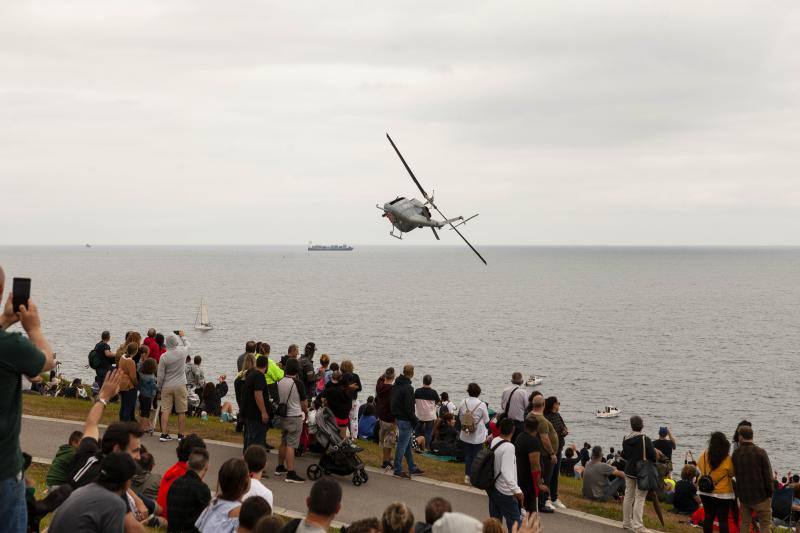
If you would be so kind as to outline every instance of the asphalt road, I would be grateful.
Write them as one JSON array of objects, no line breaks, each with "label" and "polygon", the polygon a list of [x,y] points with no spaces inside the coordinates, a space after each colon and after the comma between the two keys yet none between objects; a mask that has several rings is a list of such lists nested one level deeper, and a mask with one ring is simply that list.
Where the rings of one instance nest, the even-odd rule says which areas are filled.
[{"label": "asphalt road", "polygon": [[[380,516],[387,505],[400,499],[410,506],[418,520],[424,520],[424,508],[427,501],[434,496],[440,496],[450,501],[455,511],[471,515],[481,520],[488,518],[488,502],[485,494],[476,490],[427,479],[401,480],[371,468],[368,483],[359,487],[353,485],[350,477],[339,477],[343,488],[342,512],[337,516],[337,521],[347,523],[369,516]],[[59,446],[65,443],[70,431],[81,429],[82,423],[23,416],[21,440],[22,449],[34,457],[52,459]],[[584,533],[599,533],[620,532],[621,523],[596,518],[586,519],[581,513],[567,512],[558,512],[553,514],[543,515],[543,526],[547,533],[564,533],[580,531]],[[305,511],[305,500],[312,483],[308,481],[302,484],[287,483],[272,474],[278,457],[271,454],[268,466],[269,478],[263,480],[264,485],[273,491],[275,506],[299,513]],[[233,457],[241,457],[241,448],[232,444],[218,443],[208,443],[212,465],[205,480],[215,491],[217,470],[224,461]],[[162,473],[176,461],[175,449],[177,442],[161,443],[156,436],[152,437],[145,436],[142,441],[155,458],[157,472]],[[297,460],[296,470],[304,477],[306,468],[315,461],[315,457],[302,457]]]}]

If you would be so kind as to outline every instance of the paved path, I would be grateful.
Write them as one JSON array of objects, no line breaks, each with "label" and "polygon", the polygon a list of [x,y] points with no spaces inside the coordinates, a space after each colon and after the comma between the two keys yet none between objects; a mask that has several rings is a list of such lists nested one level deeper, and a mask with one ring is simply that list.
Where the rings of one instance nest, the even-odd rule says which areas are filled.
[{"label": "paved path", "polygon": [[[485,493],[475,489],[428,479],[399,480],[376,469],[369,469],[369,482],[359,487],[353,485],[350,477],[338,478],[342,483],[343,491],[342,511],[336,519],[345,523],[369,516],[380,516],[387,505],[396,500],[402,500],[411,507],[416,518],[424,521],[424,506],[431,497],[440,496],[450,501],[455,511],[466,513],[482,520],[488,516],[488,505]],[[21,445],[23,450],[37,458],[52,459],[59,445],[65,443],[70,431],[82,428],[82,423],[43,418],[25,415],[22,421]],[[584,533],[619,533],[620,523],[572,511],[543,515],[543,523],[546,533],[564,533],[580,531]],[[297,513],[305,511],[305,501],[312,482],[300,484],[287,483],[271,475],[263,483],[274,492],[275,506]],[[226,460],[233,457],[241,457],[241,448],[235,445],[213,441],[208,444],[212,464],[205,482],[214,490],[216,486],[216,474],[220,465]],[[142,441],[155,458],[157,472],[162,473],[176,461],[175,450],[176,442],[161,443],[157,437],[146,437]],[[305,476],[306,467],[314,461],[314,457],[302,457],[297,460],[297,471]],[[271,454],[267,470],[272,475],[277,458]]]}]

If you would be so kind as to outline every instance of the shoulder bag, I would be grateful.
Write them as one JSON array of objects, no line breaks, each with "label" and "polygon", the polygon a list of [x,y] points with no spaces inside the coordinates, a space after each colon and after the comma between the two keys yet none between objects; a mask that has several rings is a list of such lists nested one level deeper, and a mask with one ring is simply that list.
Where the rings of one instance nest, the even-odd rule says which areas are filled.
[{"label": "shoulder bag", "polygon": [[636,470],[637,484],[638,490],[649,491],[659,491],[662,483],[655,464],[646,458],[646,437],[642,435],[643,458],[637,465]]},{"label": "shoulder bag", "polygon": [[702,475],[698,480],[698,487],[699,491],[704,493],[711,494],[714,492],[716,484],[711,476],[712,471],[709,457],[706,451],[705,458],[706,465],[709,469],[707,473]]}]

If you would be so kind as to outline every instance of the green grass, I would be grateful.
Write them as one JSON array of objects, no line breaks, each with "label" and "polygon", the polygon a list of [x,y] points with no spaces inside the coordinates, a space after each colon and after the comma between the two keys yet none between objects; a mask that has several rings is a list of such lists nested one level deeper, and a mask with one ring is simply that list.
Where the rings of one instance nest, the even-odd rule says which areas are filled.
[{"label": "green grass", "polygon": [[[82,400],[24,395],[23,410],[24,414],[43,416],[68,420],[84,420],[92,403]],[[561,476],[559,484],[559,497],[569,508],[618,521],[622,519],[622,503],[611,502],[605,503],[589,501],[582,497],[582,481],[574,478]],[[221,422],[215,418],[210,418],[206,421],[194,417],[186,419],[186,433],[196,433],[207,439],[242,444],[242,435],[235,432],[234,424]],[[462,485],[464,477],[464,464],[436,461],[420,455],[415,455],[415,463],[426,472],[426,477]],[[687,533],[696,530],[688,525],[688,518],[668,512],[672,505],[662,503],[666,524],[662,527],[653,510],[653,506],[649,503],[645,507],[645,525],[649,528],[669,532]],[[367,465],[380,468],[382,463],[382,449],[376,444],[361,440],[358,444],[365,450],[359,455]],[[106,408],[102,422],[109,423],[118,420],[119,404],[111,404]],[[279,432],[271,429],[268,435],[268,441],[276,447],[279,443]],[[170,423],[171,432],[176,433],[177,421],[174,416]]]}]

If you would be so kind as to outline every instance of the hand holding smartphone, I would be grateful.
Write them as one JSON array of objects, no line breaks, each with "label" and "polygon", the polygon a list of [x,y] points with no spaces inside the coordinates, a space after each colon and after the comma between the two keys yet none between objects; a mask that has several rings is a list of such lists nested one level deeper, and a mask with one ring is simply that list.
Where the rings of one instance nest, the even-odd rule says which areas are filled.
[{"label": "hand holding smartphone", "polygon": [[20,305],[27,305],[30,298],[31,278],[19,278],[15,277],[13,280],[13,289],[12,287],[13,300],[12,304],[14,313],[18,313]]}]

